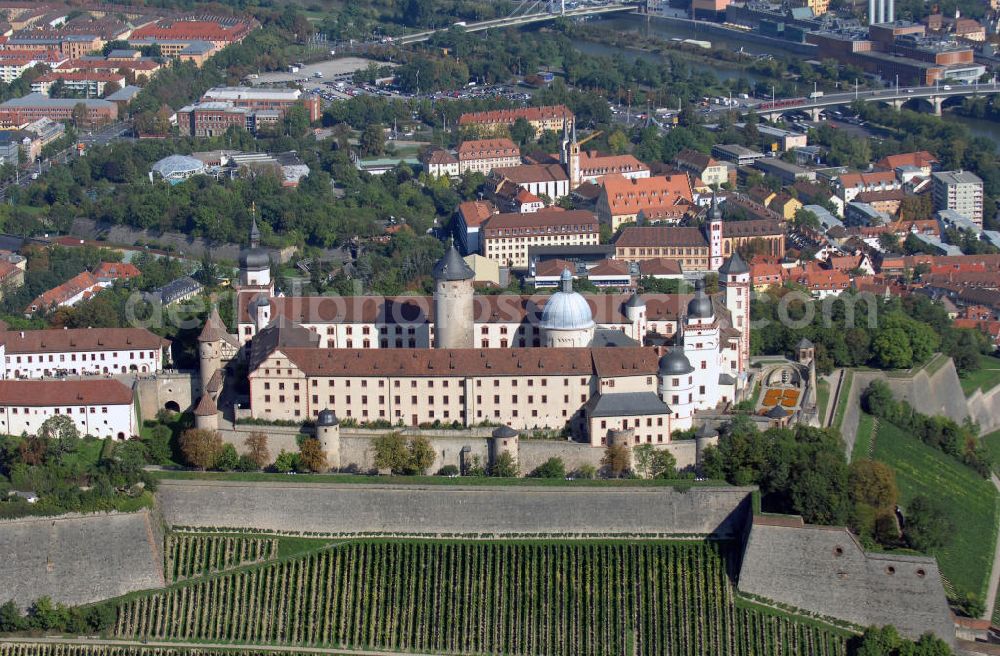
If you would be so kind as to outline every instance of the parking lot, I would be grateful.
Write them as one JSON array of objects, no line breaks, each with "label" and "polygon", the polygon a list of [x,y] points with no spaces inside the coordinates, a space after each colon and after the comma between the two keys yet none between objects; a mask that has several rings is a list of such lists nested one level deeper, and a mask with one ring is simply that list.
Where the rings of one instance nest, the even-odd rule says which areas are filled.
[{"label": "parking lot", "polygon": [[[357,57],[344,57],[306,65],[297,72],[273,72],[261,73],[255,77],[251,76],[246,80],[252,85],[277,85],[292,82],[298,82],[307,90],[322,88],[324,82],[333,81],[350,76],[356,71],[365,69],[371,60]],[[321,78],[316,77],[317,72],[321,74]],[[386,64],[375,62],[380,65]]]}]

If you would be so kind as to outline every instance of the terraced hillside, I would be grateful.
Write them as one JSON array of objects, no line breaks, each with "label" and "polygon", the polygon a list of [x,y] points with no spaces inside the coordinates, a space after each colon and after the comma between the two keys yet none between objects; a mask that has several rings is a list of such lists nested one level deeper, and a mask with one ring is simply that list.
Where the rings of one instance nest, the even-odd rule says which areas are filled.
[{"label": "terraced hillside", "polygon": [[420,541],[356,540],[281,559],[187,581],[157,593],[134,596],[122,603],[113,633],[116,638],[225,643],[362,648],[430,653],[610,655],[628,654],[845,655],[845,634],[833,628],[777,613],[737,600],[729,576],[736,555],[728,544],[712,542],[622,541]]}]

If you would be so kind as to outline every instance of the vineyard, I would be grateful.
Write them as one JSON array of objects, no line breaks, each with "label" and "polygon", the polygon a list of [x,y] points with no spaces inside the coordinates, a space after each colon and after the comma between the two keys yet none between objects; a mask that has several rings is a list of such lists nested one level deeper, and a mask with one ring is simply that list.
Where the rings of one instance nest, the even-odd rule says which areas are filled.
[{"label": "vineyard", "polygon": [[277,557],[278,540],[274,538],[214,535],[177,535],[171,534],[164,539],[164,572],[170,581],[179,581],[254,563],[271,560]]},{"label": "vineyard", "polygon": [[193,648],[179,647],[175,648],[127,646],[93,645],[67,645],[35,643],[0,643],[0,656],[237,656],[297,656],[293,653],[285,651],[279,652],[267,650],[244,650]]},{"label": "vineyard", "polygon": [[188,582],[157,593],[132,598],[121,605],[113,635],[117,638],[365,648],[443,653],[606,655],[632,654],[841,655],[847,653],[843,633],[747,605],[737,605],[727,570],[733,556],[728,545],[704,542],[434,542],[373,540],[349,542],[293,559],[261,564]]}]

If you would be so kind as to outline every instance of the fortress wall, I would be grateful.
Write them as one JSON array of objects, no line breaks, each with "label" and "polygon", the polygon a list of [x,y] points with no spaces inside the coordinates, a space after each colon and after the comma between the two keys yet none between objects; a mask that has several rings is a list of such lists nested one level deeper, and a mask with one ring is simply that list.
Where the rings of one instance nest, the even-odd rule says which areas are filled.
[{"label": "fortress wall", "polygon": [[864,626],[893,624],[908,638],[915,639],[929,630],[951,644],[954,640],[954,631],[945,593],[937,563],[933,558],[871,553],[866,553],[846,528],[803,525],[800,518],[764,516],[755,519],[746,542],[738,585],[741,592],[763,597],[804,610]]},{"label": "fortress wall", "polygon": [[969,408],[960,384],[957,371],[952,360],[948,358],[946,363],[930,376],[924,368],[910,378],[901,378],[885,377],[896,398],[907,401],[919,412],[929,415],[944,415],[960,423],[969,415]]},{"label": "fortress wall", "polygon": [[48,596],[57,602],[76,605],[95,602],[139,590],[164,586],[159,545],[147,511],[128,514],[70,515],[12,520],[0,522],[0,579],[0,600],[12,599],[24,609],[41,596]]},{"label": "fortress wall", "polygon": [[287,532],[314,532],[334,534],[373,533],[399,533],[425,535],[462,534],[614,534],[652,533],[737,535],[745,525],[752,487],[695,487],[684,491],[669,487],[622,487],[438,486],[354,484],[331,485],[315,483],[253,483],[164,480],[156,495],[165,520],[171,526],[238,527]]}]

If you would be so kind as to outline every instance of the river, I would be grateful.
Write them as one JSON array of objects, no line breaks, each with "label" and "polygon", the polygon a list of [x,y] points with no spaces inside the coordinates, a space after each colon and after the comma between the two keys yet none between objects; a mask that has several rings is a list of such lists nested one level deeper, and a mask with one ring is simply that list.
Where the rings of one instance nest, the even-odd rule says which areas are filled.
[{"label": "river", "polygon": [[[736,34],[731,38],[701,32],[689,23],[681,23],[634,14],[616,14],[596,19],[594,23],[622,32],[632,32],[644,35],[655,35],[666,39],[687,38],[711,41],[713,48],[736,50],[742,48],[747,52],[759,54],[768,52],[797,58],[802,55],[782,50],[779,44],[772,47],[759,44],[741,43]],[[604,56],[622,56],[630,60],[641,58],[654,63],[664,61],[661,55],[639,50],[621,50],[602,44],[578,40],[576,47],[583,53]],[[968,118],[948,113],[949,120],[955,120],[966,126],[973,135],[989,138],[1000,147],[1000,123],[984,119]],[[766,79],[745,71],[725,66],[725,61],[713,65],[693,59],[689,63],[691,68],[709,70],[722,80],[745,78],[751,82]]]}]

